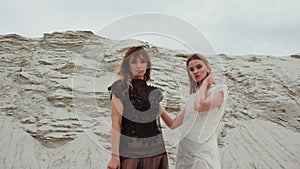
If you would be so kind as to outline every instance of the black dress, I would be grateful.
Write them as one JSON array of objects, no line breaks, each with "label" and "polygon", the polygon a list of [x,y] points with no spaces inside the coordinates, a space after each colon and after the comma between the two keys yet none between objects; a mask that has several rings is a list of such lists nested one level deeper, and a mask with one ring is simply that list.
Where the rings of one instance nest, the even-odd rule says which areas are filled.
[{"label": "black dress", "polygon": [[167,155],[164,143],[159,118],[159,104],[163,97],[161,91],[155,87],[148,85],[144,80],[136,79],[131,80],[132,87],[123,81],[119,80],[113,83],[111,87],[112,94],[113,94],[122,101],[123,108],[120,143],[119,149],[121,161],[121,169],[137,169],[141,168],[146,169],[168,169],[168,164]]}]

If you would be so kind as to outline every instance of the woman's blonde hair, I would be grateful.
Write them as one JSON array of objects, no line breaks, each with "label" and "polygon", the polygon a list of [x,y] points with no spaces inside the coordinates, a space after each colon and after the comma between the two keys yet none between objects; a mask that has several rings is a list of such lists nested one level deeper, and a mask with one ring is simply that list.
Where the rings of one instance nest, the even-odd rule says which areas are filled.
[{"label": "woman's blonde hair", "polygon": [[190,75],[188,67],[189,62],[193,60],[199,60],[203,61],[205,65],[206,65],[209,70],[211,70],[211,68],[208,61],[203,55],[196,53],[191,55],[190,55],[187,60],[186,63],[186,67],[190,83],[190,94],[194,93],[198,90],[196,89],[202,84],[197,83],[199,82],[194,81],[193,77]]}]

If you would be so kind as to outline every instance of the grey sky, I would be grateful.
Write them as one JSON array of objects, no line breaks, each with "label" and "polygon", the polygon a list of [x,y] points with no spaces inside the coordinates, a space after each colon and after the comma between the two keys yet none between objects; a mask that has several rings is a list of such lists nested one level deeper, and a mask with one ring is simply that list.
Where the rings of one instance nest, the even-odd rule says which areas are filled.
[{"label": "grey sky", "polygon": [[8,0],[6,1],[0,0],[0,19],[1,21],[0,34],[16,33],[28,37],[41,37],[44,33],[48,32],[71,30],[90,30],[96,33],[106,25],[116,20],[129,15],[146,12],[155,12],[173,15],[185,20],[196,27],[208,38],[215,48],[217,53],[221,53],[238,55],[253,54],[276,55],[288,55],[300,52],[300,1],[296,0],[196,0],[192,1],[172,0],[166,0],[162,1],[156,0],[149,1],[143,0],[109,0],[105,1],[95,0],[53,0],[49,1],[37,0]]}]

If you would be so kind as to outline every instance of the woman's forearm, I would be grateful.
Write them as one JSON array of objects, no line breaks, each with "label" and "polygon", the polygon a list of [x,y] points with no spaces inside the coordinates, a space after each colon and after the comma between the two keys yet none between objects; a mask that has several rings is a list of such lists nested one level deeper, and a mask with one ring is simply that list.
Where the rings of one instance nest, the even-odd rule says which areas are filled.
[{"label": "woman's forearm", "polygon": [[164,109],[160,104],[160,111],[161,117],[165,123],[170,129],[174,129],[178,127],[182,124],[184,112],[186,110],[184,109],[174,118],[171,117]]},{"label": "woman's forearm", "polygon": [[161,117],[165,123],[170,129],[174,123],[175,119],[176,121],[176,117],[174,118],[173,118],[166,112],[163,112],[161,115]]},{"label": "woman's forearm", "polygon": [[209,103],[209,102],[206,98],[207,88],[208,90],[208,84],[206,83],[202,83],[196,94],[194,102],[194,108],[195,110],[200,112],[207,109],[205,108],[208,107]]},{"label": "woman's forearm", "polygon": [[119,156],[119,152],[120,138],[120,126],[118,125],[112,125],[111,134],[111,141],[112,155],[115,156]]},{"label": "woman's forearm", "polygon": [[123,110],[123,106],[122,102],[113,95],[112,98],[111,104],[112,108],[112,113],[111,118],[112,122],[111,135],[111,141],[112,151],[112,155],[117,156],[119,156],[120,137],[121,133],[122,115]]}]

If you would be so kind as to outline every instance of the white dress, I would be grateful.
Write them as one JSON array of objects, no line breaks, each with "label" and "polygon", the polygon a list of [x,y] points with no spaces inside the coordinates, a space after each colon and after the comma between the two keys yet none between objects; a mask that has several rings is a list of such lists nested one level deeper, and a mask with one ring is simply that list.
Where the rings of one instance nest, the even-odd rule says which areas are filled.
[{"label": "white dress", "polygon": [[214,108],[206,112],[196,112],[193,107],[194,107],[194,100],[196,95],[195,93],[190,95],[186,104],[183,120],[182,124],[180,128],[181,132],[182,132],[177,154],[176,161],[176,169],[221,169],[217,140],[217,128],[220,121],[223,115],[225,102],[227,97],[227,87],[224,85],[216,85],[208,90],[208,94],[214,92],[223,91],[224,97],[222,105],[218,108]]}]

